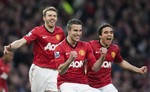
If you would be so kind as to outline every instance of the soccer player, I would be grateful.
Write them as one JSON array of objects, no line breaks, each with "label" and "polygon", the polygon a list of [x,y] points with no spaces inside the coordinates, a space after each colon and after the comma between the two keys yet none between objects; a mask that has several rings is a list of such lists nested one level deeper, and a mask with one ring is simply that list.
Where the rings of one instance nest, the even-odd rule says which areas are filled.
[{"label": "soccer player", "polygon": [[89,67],[91,66],[87,64],[87,75],[89,83],[90,86],[98,89],[102,92],[118,92],[118,91],[114,86],[112,83],[111,73],[112,67],[111,69],[112,63],[116,63],[117,64],[121,67],[125,69],[127,69],[140,74],[143,74],[147,72],[147,67],[145,66],[141,66],[143,67],[139,68],[130,64],[125,60],[124,60],[120,54],[120,52],[118,46],[114,44],[112,44],[112,40],[114,39],[114,32],[113,28],[110,24],[106,23],[103,23],[98,29],[98,34],[99,40],[93,40],[89,42],[93,49],[94,54],[97,60],[102,54],[99,51],[99,49],[103,47],[106,48],[107,48],[107,53],[104,60],[100,70],[97,72],[93,72],[93,70]]},{"label": "soccer player", "polygon": [[[85,74],[85,59],[86,59],[90,62],[88,62],[92,68],[93,71],[98,71],[102,63],[100,62],[104,59],[103,57],[105,56],[101,56],[96,62],[96,59],[94,55],[93,54],[91,46],[86,42],[80,41],[80,40],[82,33],[83,30],[82,23],[79,19],[71,19],[67,24],[67,30],[68,34],[67,38],[60,43],[55,50],[55,61],[57,62],[59,75],[58,76],[58,87],[59,87],[61,92],[100,92],[100,91],[96,89],[89,86],[87,78]],[[103,48],[101,51],[102,54],[106,54],[107,50],[108,49]]]},{"label": "soccer player", "polygon": [[10,67],[9,63],[13,60],[14,54],[12,53],[7,54],[3,55],[0,59],[0,92],[8,92],[7,83],[7,79],[10,72]]},{"label": "soccer player", "polygon": [[29,72],[29,77],[31,85],[31,91],[34,92],[57,92],[57,76],[58,72],[56,68],[56,65],[54,59],[54,51],[60,41],[61,42],[65,37],[65,35],[61,27],[55,25],[57,21],[57,15],[58,11],[53,7],[52,6],[45,8],[43,11],[43,15],[44,25],[38,26],[34,28],[26,35],[22,38],[13,42],[10,44],[4,47],[4,53],[6,54],[14,50],[19,48],[25,44],[27,43],[29,44],[32,42],[34,42],[33,50],[34,54],[33,64],[32,65]]}]

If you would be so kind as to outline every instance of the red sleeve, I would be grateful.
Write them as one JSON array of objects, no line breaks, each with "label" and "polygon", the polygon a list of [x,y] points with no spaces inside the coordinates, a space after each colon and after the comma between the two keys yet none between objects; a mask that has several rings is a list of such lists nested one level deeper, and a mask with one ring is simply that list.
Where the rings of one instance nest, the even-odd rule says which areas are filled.
[{"label": "red sleeve", "polygon": [[61,50],[61,46],[57,46],[57,47],[54,52],[55,59],[56,65],[57,69],[58,68],[60,64],[64,63],[65,59],[64,53],[62,49]]},{"label": "red sleeve", "polygon": [[93,53],[93,50],[90,44],[88,42],[86,47],[87,49],[87,59],[88,63],[87,61],[88,65],[90,65],[90,67],[93,67],[93,65],[96,61],[96,59]]},{"label": "red sleeve", "polygon": [[31,30],[28,34],[23,37],[26,41],[27,39],[28,44],[29,44],[33,41],[37,39],[37,35],[38,31],[37,33],[37,28],[35,28]]},{"label": "red sleeve", "polygon": [[123,60],[122,56],[121,56],[119,47],[117,45],[118,52],[117,50],[116,56],[114,62],[117,63],[121,63]]}]

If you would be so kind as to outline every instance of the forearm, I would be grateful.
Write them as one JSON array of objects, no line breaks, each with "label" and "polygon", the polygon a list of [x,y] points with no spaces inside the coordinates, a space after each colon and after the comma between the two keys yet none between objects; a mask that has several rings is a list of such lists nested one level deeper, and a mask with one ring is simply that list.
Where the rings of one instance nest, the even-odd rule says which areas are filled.
[{"label": "forearm", "polygon": [[119,66],[123,68],[134,72],[139,73],[139,71],[140,71],[138,67],[134,66],[127,62],[128,61],[123,60],[122,63],[118,64]]},{"label": "forearm", "polygon": [[13,42],[9,45],[11,50],[14,50],[19,48],[25,44],[26,42],[26,40],[22,38],[22,39],[17,40]]},{"label": "forearm", "polygon": [[72,61],[73,60],[69,59],[67,61],[59,66],[58,69],[59,74],[64,74],[68,69]]},{"label": "forearm", "polygon": [[94,64],[92,68],[92,70],[96,72],[99,71],[105,59],[105,55],[101,55],[101,56]]}]

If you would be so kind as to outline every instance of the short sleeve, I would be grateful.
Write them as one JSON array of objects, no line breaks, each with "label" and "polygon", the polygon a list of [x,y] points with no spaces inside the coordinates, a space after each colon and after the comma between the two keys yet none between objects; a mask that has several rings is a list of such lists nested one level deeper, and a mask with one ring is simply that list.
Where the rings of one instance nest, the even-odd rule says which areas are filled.
[{"label": "short sleeve", "polygon": [[117,63],[121,63],[123,60],[122,56],[121,56],[119,47],[117,45],[117,50],[118,50],[116,54],[116,56],[114,62]]},{"label": "short sleeve", "polygon": [[90,67],[92,67],[96,61],[96,59],[93,53],[93,50],[90,44],[88,42],[86,47],[87,49],[87,59],[88,63],[87,61],[88,65],[90,65]]},{"label": "short sleeve", "polygon": [[29,44],[33,41],[37,39],[37,28],[35,28],[33,29],[23,37],[26,41],[27,39],[28,44]]},{"label": "short sleeve", "polygon": [[56,64],[57,69],[58,68],[60,64],[64,63],[65,59],[63,50],[62,50],[61,46],[58,45],[55,50],[54,53],[55,60]]}]

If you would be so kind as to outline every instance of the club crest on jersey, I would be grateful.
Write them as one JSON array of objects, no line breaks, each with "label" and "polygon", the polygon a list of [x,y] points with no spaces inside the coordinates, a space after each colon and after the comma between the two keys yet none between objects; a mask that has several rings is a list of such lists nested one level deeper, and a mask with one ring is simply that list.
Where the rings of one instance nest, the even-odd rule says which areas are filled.
[{"label": "club crest on jersey", "polygon": [[85,55],[85,51],[84,50],[80,50],[79,53],[81,56]]},{"label": "club crest on jersey", "polygon": [[59,58],[60,57],[60,53],[58,52],[54,52],[54,54],[55,58]]},{"label": "club crest on jersey", "polygon": [[111,53],[112,58],[115,58],[116,54],[114,51],[112,52]]},{"label": "club crest on jersey", "polygon": [[57,40],[60,40],[60,35],[57,34],[56,37]]}]

